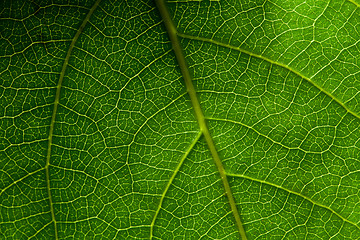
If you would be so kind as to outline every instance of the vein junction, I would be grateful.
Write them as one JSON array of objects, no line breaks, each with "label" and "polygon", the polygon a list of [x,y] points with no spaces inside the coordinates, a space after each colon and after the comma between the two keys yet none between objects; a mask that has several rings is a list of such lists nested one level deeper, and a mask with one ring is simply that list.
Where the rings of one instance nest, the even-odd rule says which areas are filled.
[{"label": "vein junction", "polygon": [[165,4],[163,0],[156,0],[156,4],[164,22],[167,31],[178,63],[189,95],[193,106],[196,117],[202,133],[203,134],[216,166],[219,172],[225,191],[227,197],[239,232],[242,239],[245,240],[247,239],[240,217],[229,183],[227,177],[225,170],[215,146],[215,144],[212,138],[206,123],[205,118],[200,105],[192,80],[179,40],[177,30],[172,20]]}]

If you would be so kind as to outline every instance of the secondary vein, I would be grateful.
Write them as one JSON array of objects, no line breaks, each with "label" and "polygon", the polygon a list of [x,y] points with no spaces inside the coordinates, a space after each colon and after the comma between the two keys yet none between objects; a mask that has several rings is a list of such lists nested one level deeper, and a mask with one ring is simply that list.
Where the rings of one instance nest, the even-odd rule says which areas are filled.
[{"label": "secondary vein", "polygon": [[358,229],[360,230],[360,226],[354,222],[351,221],[346,218],[328,206],[325,205],[321,203],[319,203],[309,197],[305,196],[300,192],[293,191],[295,190],[288,189],[280,185],[264,180],[258,179],[244,175],[239,174],[225,173],[230,177],[234,177],[246,179],[255,182],[268,185],[285,191],[289,193],[289,194],[293,194],[300,197],[305,199],[310,202],[314,205],[318,206],[327,210],[341,219],[345,222],[346,222],[354,226]]},{"label": "secondary vein", "polygon": [[189,95],[193,106],[196,117],[202,133],[203,134],[220,175],[225,191],[227,197],[233,214],[235,219],[236,225],[242,239],[247,240],[246,234],[242,224],[238,210],[226,175],[225,170],[215,146],[215,144],[208,128],[197,96],[195,88],[192,82],[192,78],[189,71],[178,37],[177,30],[172,20],[165,4],[163,0],[155,0],[157,7],[158,8],[163,20],[168,34],[179,66]]},{"label": "secondary vein", "polygon": [[169,189],[172,183],[180,169],[184,162],[187,157],[191,151],[202,135],[202,132],[200,131],[190,145],[180,160],[168,182],[162,195],[157,209],[153,218],[150,229],[150,239],[154,238],[153,237],[153,230],[155,223],[155,222],[160,211],[162,206],[162,204]]},{"label": "secondary vein", "polygon": [[264,60],[265,61],[271,64],[276,65],[283,68],[288,70],[293,73],[305,80],[317,88],[317,89],[331,98],[340,105],[348,112],[355,117],[359,119],[360,119],[360,114],[357,113],[345,105],[340,99],[336,98],[333,94],[329,92],[314,81],[310,78],[304,75],[298,71],[285,64],[275,61],[262,55],[257,54],[233,45],[227,43],[223,43],[212,39],[196,36],[186,34],[178,33],[177,34],[177,35],[183,38],[211,43],[216,45],[234,50],[241,52],[255,58]]},{"label": "secondary vein", "polygon": [[67,68],[70,57],[75,44],[83,30],[83,29],[101,0],[97,0],[91,8],[80,26],[71,42],[64,61],[60,74],[58,82],[55,96],[54,105],[49,131],[47,154],[45,167],[46,175],[47,188],[49,199],[50,210],[51,214],[52,222],[54,222],[55,239],[58,239],[58,235],[57,224],[53,204],[51,192],[50,187],[50,174],[49,169],[50,165],[51,151],[53,135],[56,116],[60,98],[60,94],[62,86],[63,79],[65,75],[66,68]]}]

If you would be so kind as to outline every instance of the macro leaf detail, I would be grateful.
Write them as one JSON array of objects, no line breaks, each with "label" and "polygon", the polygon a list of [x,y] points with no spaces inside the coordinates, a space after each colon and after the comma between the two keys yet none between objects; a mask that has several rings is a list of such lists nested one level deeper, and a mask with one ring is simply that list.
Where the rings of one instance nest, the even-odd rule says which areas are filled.
[{"label": "macro leaf detail", "polygon": [[360,239],[360,4],[357,0],[335,1],[244,0],[198,1],[23,1],[2,1],[0,11],[0,239],[325,239]]}]

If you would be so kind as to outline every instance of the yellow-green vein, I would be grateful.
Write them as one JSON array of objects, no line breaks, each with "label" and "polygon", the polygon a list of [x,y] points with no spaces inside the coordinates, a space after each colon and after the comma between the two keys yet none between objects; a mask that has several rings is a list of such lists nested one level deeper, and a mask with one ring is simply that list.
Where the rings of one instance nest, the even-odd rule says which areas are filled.
[{"label": "yellow-green vein", "polygon": [[44,229],[52,223],[53,222],[50,222],[48,223],[43,226],[38,230],[31,236],[27,238],[29,240],[35,238],[37,235],[38,234]]},{"label": "yellow-green vein", "polygon": [[279,66],[288,70],[292,72],[300,77],[304,79],[320,90],[322,92],[333,99],[333,100],[339,104],[348,112],[355,117],[359,119],[360,119],[360,115],[350,109],[343,103],[337,98],[323,88],[308,77],[305,76],[298,71],[285,64],[278,62],[277,62],[262,55],[256,54],[242,48],[225,43],[220,42],[215,40],[186,34],[178,33],[177,35],[183,38],[200,41],[211,43],[220,46],[224,47],[244,53],[252,57],[258,58],[268,62],[271,64]]},{"label": "yellow-green vein", "polygon": [[209,120],[225,122],[236,124],[244,127],[254,132],[258,135],[267,139],[273,143],[279,146],[288,150],[297,150],[307,154],[310,153],[322,153],[328,149],[325,150],[320,152],[317,152],[305,150],[301,148],[301,145],[297,147],[291,147],[287,146],[281,142],[275,140],[263,133],[259,131],[253,127],[238,121],[236,121],[229,119],[224,119],[209,117],[205,118],[208,120]]},{"label": "yellow-green vein", "polygon": [[358,7],[360,7],[360,3],[359,3],[354,0],[347,0],[352,3]]},{"label": "yellow-green vein", "polygon": [[180,169],[183,164],[184,161],[187,157],[191,151],[202,135],[202,132],[200,131],[190,145],[180,160],[168,182],[161,196],[158,207],[154,215],[153,219],[151,223],[150,230],[150,239],[154,238],[153,237],[153,230],[155,222],[160,211],[165,197],[173,181]]},{"label": "yellow-green vein", "polygon": [[29,173],[22,177],[12,182],[8,185],[3,188],[0,192],[0,197],[4,191],[5,192],[8,189],[22,181],[27,178],[45,169],[43,168],[45,167],[41,168]]},{"label": "yellow-green vein", "polygon": [[205,118],[200,105],[194,85],[193,85],[191,76],[179,41],[178,36],[177,30],[172,20],[165,4],[163,0],[155,0],[156,4],[164,23],[166,29],[168,34],[181,72],[189,95],[191,100],[192,104],[200,129],[203,134],[209,149],[219,172],[224,188],[227,197],[240,235],[243,240],[247,239],[245,231],[243,227],[237,207],[226,175],[225,170],[219,155],[216,149],[215,144],[206,123]]},{"label": "yellow-green vein", "polygon": [[47,190],[48,192],[50,209],[52,221],[54,223],[55,239],[58,239],[57,223],[56,222],[51,193],[50,186],[50,175],[49,168],[50,164],[51,152],[52,141],[57,110],[59,103],[62,84],[71,54],[77,40],[82,32],[83,29],[101,0],[97,0],[91,8],[80,26],[71,42],[64,61],[60,74],[58,82],[55,96],[54,105],[49,131],[48,138],[48,145],[46,161],[45,169],[46,173]]},{"label": "yellow-green vein", "polygon": [[343,220],[343,221],[348,223],[354,226],[360,230],[360,226],[359,226],[355,223],[347,219],[329,207],[323,204],[317,202],[306,196],[302,194],[289,189],[283,187],[274,183],[268,182],[264,180],[257,179],[247,176],[239,174],[226,173],[227,176],[236,177],[245,179],[264,184],[283,190],[291,194],[293,194],[305,199],[315,205],[323,208],[326,209],[335,215]]}]

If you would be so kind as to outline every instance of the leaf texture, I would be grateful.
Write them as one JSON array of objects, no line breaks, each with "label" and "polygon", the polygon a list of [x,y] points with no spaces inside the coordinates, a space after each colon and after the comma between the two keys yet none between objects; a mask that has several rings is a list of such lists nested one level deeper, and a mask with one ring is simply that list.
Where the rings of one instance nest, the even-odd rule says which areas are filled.
[{"label": "leaf texture", "polygon": [[[167,1],[165,10],[170,16],[185,62],[181,65],[164,18],[154,1],[16,1],[0,2],[0,239],[241,239],[240,220],[246,239],[360,239],[360,4],[357,0],[299,1],[274,0],[238,1]],[[186,81],[185,70],[190,78]]]}]

